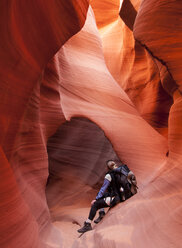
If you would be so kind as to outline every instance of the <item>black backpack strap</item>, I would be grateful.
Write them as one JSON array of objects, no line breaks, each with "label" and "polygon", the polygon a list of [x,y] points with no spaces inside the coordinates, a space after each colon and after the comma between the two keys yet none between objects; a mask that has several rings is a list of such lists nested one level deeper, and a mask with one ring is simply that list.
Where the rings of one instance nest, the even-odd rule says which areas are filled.
[{"label": "black backpack strap", "polygon": [[120,195],[120,189],[121,185],[120,182],[120,175],[118,174],[113,171],[110,173],[112,180],[112,187],[116,195]]},{"label": "black backpack strap", "polygon": [[127,177],[129,172],[130,172],[129,167],[128,169],[127,165],[121,165],[117,168],[112,170],[113,172],[118,174],[122,174]]}]

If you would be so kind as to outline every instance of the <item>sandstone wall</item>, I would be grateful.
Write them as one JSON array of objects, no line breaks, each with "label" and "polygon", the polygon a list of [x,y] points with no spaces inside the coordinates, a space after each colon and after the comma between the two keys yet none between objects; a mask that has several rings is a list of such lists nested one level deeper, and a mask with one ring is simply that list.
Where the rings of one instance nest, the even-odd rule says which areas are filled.
[{"label": "sandstone wall", "polygon": [[[1,38],[0,45],[0,106],[1,124],[0,209],[0,246],[4,248],[11,247],[19,248],[88,247],[100,248],[127,247],[181,247],[181,159],[182,155],[181,134],[181,51],[181,16],[182,8],[179,0],[155,1],[123,0],[125,1],[92,0],[89,9],[87,0],[71,1],[12,1],[0,2],[1,21],[0,28]],[[94,198],[104,175],[104,161],[111,156],[124,161],[136,174],[139,185],[139,193],[126,202],[118,205],[107,213],[104,221],[79,239],[76,231],[87,217],[90,205],[90,200]]]}]

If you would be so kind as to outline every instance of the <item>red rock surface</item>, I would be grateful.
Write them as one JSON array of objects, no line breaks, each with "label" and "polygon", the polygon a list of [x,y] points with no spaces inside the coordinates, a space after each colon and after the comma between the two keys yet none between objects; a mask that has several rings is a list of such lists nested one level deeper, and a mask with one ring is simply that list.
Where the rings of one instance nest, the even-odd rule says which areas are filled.
[{"label": "red rock surface", "polygon": [[[91,1],[100,31],[96,26],[94,14],[90,6],[85,23],[88,1],[46,1],[33,2],[1,1],[0,5],[1,17],[0,75],[1,81],[1,103],[0,110],[1,118],[0,217],[0,247],[28,248],[33,247],[39,248],[68,247],[78,248],[85,247],[109,248],[118,247],[162,247],[181,247],[181,159],[182,155],[181,134],[181,119],[180,68],[180,32],[181,24],[174,19],[177,14],[180,20],[181,9],[178,1],[166,1],[162,3],[151,0],[142,2],[141,7],[139,1],[124,1],[119,15],[120,1]],[[95,196],[104,174],[104,161],[110,157],[120,157],[135,173],[139,183],[139,193],[126,202],[118,205],[110,211],[102,222],[79,239],[76,231],[86,218],[89,210],[90,202]],[[165,18],[169,18],[169,12],[174,24],[172,34],[177,35],[176,41],[172,38],[173,43],[168,42],[169,58],[163,44],[171,32],[172,22],[168,26]],[[161,35],[157,28],[156,17],[160,17]],[[158,39],[155,43],[152,36],[155,31]],[[161,6],[165,7],[161,15]],[[48,173],[50,175],[46,188]],[[165,154],[169,150],[168,158]],[[173,106],[171,95],[174,100]]]},{"label": "red rock surface", "polygon": [[[169,109],[172,103],[172,97],[163,89],[163,79],[159,74],[158,66],[161,67],[160,63],[156,63],[155,59],[151,55],[144,46],[141,45],[138,41],[134,39],[133,32],[133,26],[140,3],[140,1],[136,1],[124,0],[121,7],[119,15],[114,20],[110,19],[110,23],[106,22],[104,27],[100,28],[100,33],[102,38],[104,54],[106,62],[108,68],[119,85],[123,88],[137,108],[142,117],[151,125],[162,134],[167,137],[168,117]],[[100,27],[100,21],[96,14],[96,19],[99,26]],[[93,6],[95,10],[97,4],[97,0]],[[169,76],[167,72],[165,79]],[[110,6],[109,9],[116,9]],[[162,69],[159,69],[162,73]],[[165,72],[167,71],[163,68]]]},{"label": "red rock surface", "polygon": [[[134,29],[134,34],[137,39],[148,48],[153,55],[158,60],[164,65],[165,69],[170,75],[170,79],[165,77],[165,73],[161,70],[164,80],[163,85],[173,97],[174,103],[171,108],[170,112],[169,121],[169,145],[171,152],[176,154],[181,155],[181,148],[182,146],[180,136],[181,138],[181,132],[179,127],[182,122],[181,115],[179,110],[181,105],[182,98],[181,93],[182,70],[181,69],[182,47],[181,43],[182,39],[182,27],[181,22],[182,6],[179,1],[171,1],[159,2],[150,0],[152,1],[143,1],[140,8],[140,11],[137,17]],[[149,26],[153,27],[149,31]],[[153,6],[152,8],[149,6]]]},{"label": "red rock surface", "polygon": [[[41,237],[41,233],[50,222],[50,217],[45,195],[45,186],[48,174],[48,166],[46,146],[47,137],[53,133],[63,120],[62,110],[60,105],[59,84],[58,86],[59,79],[57,75],[52,73],[53,63],[43,70],[49,61],[64,43],[74,34],[80,30],[84,23],[88,6],[88,1],[24,1],[9,1],[3,0],[0,4],[0,32],[1,36],[0,57],[0,103],[0,113],[1,119],[0,123],[1,131],[0,137],[1,147],[0,200],[0,247],[6,247],[25,248],[34,247],[47,247]],[[51,243],[61,244],[61,239],[60,232],[55,239],[56,231],[50,231],[46,236],[51,239],[46,243],[52,247]]]},{"label": "red rock surface", "polygon": [[[76,35],[69,40],[57,54],[60,65],[62,75],[64,75],[61,84],[61,92],[62,106],[67,120],[74,116],[80,116],[88,118],[99,126],[104,131],[120,158],[127,162],[130,167],[137,173],[141,191],[156,175],[156,174],[165,161],[165,155],[167,151],[167,141],[140,117],[138,113],[124,91],[117,84],[111,76],[105,64],[101,43],[91,10],[90,9],[84,28]],[[65,207],[64,200],[61,202],[61,196],[56,197],[60,199],[54,200],[49,196],[51,200],[51,212],[56,226],[60,228],[64,234],[64,245],[68,244],[71,248],[70,239],[72,243],[78,226],[70,223],[77,223],[81,226],[87,215],[89,209],[85,207],[93,194],[88,186],[89,180],[85,189],[78,184],[76,201],[73,193],[71,193],[73,189],[68,186],[67,197],[67,204]],[[90,247],[88,242],[84,238],[74,244],[75,247]],[[84,176],[86,179],[89,172],[89,168],[92,162],[85,161],[83,166],[88,168]],[[119,224],[120,220],[110,219],[110,225],[116,225],[121,231]],[[90,234],[93,238],[98,235],[96,229],[94,234]],[[69,229],[72,231],[69,236],[68,242],[67,233]],[[77,180],[71,176],[74,186]],[[107,241],[104,239],[102,245],[106,247]],[[90,193],[87,198],[83,195],[89,191]],[[118,245],[118,239],[111,241]],[[90,245],[95,244],[93,239]],[[57,189],[51,189],[54,193]],[[109,235],[107,229],[105,235]],[[79,171],[73,174],[80,174]],[[72,141],[68,141],[66,146]],[[82,202],[85,198],[85,203]]]}]

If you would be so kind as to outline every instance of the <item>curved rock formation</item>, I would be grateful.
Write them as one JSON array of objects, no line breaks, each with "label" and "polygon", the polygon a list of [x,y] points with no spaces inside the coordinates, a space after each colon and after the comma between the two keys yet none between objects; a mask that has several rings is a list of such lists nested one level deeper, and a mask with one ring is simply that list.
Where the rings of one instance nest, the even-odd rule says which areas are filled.
[{"label": "curved rock formation", "polygon": [[111,23],[112,22],[116,21],[118,18],[118,13],[120,5],[121,0],[106,0],[102,1],[92,0],[90,2],[92,7],[94,10],[94,14],[97,21],[97,25],[100,29],[101,28]]},{"label": "curved rock formation", "polygon": [[[181,9],[178,1],[166,1],[162,3],[152,0],[142,1],[124,0],[119,13],[120,4],[118,0],[91,1],[95,14],[88,8],[88,0],[50,1],[4,1],[0,3],[1,20],[0,29],[1,36],[0,57],[1,101],[0,112],[1,116],[0,181],[0,219],[0,247],[5,248],[10,247],[43,248],[66,247],[78,248],[85,247],[138,247],[178,247],[181,243],[181,159],[182,155],[181,144],[181,108],[180,59],[181,24],[176,22],[175,15],[180,15]],[[117,155],[122,160],[135,172],[139,185],[139,193],[126,202],[118,205],[107,213],[104,221],[79,239],[76,231],[87,217],[90,205],[90,200],[94,198],[104,175],[104,160]],[[172,41],[171,49],[168,41],[169,57],[163,44],[165,40]],[[175,26],[167,25],[166,21],[169,12]],[[161,35],[156,24],[157,17],[160,19]],[[172,27],[177,40],[170,35]],[[152,32],[156,34],[156,43],[153,39]],[[100,30],[96,27],[95,16]],[[170,109],[173,97],[174,103]]]},{"label": "curved rock formation", "polygon": [[[82,116],[87,118],[94,122],[104,130],[105,134],[111,142],[115,150],[122,159],[126,160],[130,164],[133,159],[135,159],[135,167],[137,170],[137,165],[140,164],[141,155],[145,164],[150,162],[147,157],[149,153],[153,152],[159,161],[164,158],[166,147],[166,140],[159,134],[141,118],[126,94],[113,79],[106,66],[105,63],[98,31],[96,27],[94,17],[92,11],[90,10],[85,24],[82,30],[68,41],[57,54],[60,67],[60,71],[63,76],[61,84],[61,103],[64,114],[67,120],[74,116]],[[148,145],[148,136],[150,132],[151,141]],[[131,126],[135,120],[135,129]],[[137,149],[131,149],[131,147],[137,147]],[[143,145],[146,141],[147,145]],[[130,149],[130,155],[128,152]]]},{"label": "curved rock formation", "polygon": [[[179,109],[181,105],[182,98],[181,93],[181,83],[182,79],[181,70],[182,45],[181,46],[182,37],[181,33],[182,27],[180,20],[182,12],[182,4],[178,1],[167,1],[160,3],[156,1],[152,0],[150,1],[143,1],[141,5],[139,13],[137,17],[134,30],[134,34],[137,39],[148,48],[156,59],[160,61],[163,65],[165,69],[160,72],[162,75],[164,80],[163,85],[173,97],[174,103],[170,111],[169,124],[169,143],[170,151],[174,154],[174,158],[176,158],[176,153],[181,156],[181,148],[176,148],[181,146],[181,132],[179,126],[181,122],[181,114],[179,113]],[[171,76],[166,76],[166,70],[170,75]],[[149,25],[153,29],[149,29]]]},{"label": "curved rock formation", "polygon": [[140,42],[150,49],[154,56],[162,62],[166,66],[171,74],[177,85],[181,86],[181,62],[180,64],[182,54],[181,53],[181,43],[182,37],[181,32],[182,28],[180,20],[181,20],[182,5],[178,0],[174,1],[168,0],[164,2],[160,2],[153,0],[148,1],[144,0],[141,4],[139,14],[137,17],[134,29],[134,34],[136,38],[140,40]]},{"label": "curved rock formation", "polygon": [[[133,27],[139,6],[140,6],[140,1],[132,0],[124,0],[122,3],[121,8],[114,21],[110,18],[110,23],[106,22],[104,27],[99,28],[102,39],[104,54],[107,66],[113,76],[120,86],[123,88],[130,98],[143,118],[158,131],[166,137],[167,137],[168,120],[168,115],[172,100],[171,96],[166,93],[161,82],[166,81],[167,77],[169,78],[169,74],[163,69],[165,76],[165,81],[160,75],[160,71],[162,72],[162,68],[155,60],[148,51],[145,46],[142,46],[138,41],[134,39],[133,32]],[[96,14],[96,19],[99,26],[100,22]],[[97,1],[93,6],[94,11],[96,7]],[[114,12],[114,5],[112,8]],[[102,8],[104,8],[103,4]],[[160,69],[158,69],[158,65]]]},{"label": "curved rock formation", "polygon": [[[41,1],[6,1],[2,0],[0,4],[0,20],[1,18],[0,31],[1,35],[0,58],[1,103],[0,107],[1,123],[0,122],[1,132],[0,139],[2,148],[0,157],[1,161],[0,186],[1,197],[0,202],[0,213],[1,217],[0,226],[0,247],[52,247],[54,243],[61,244],[61,238],[60,233],[55,237],[53,230],[49,230],[47,237],[52,236],[47,243],[47,246],[42,242],[41,233],[50,222],[50,217],[45,195],[45,186],[48,174],[48,166],[46,146],[47,137],[52,134],[61,122],[61,114],[60,99],[57,82],[59,81],[56,75],[51,74],[51,68],[47,68],[44,74],[43,71],[48,62],[65,42],[73,35],[80,30],[84,23],[88,5],[88,1],[53,1],[49,2]],[[42,82],[43,74],[47,77]]]},{"label": "curved rock formation", "polygon": [[[97,29],[94,21],[94,17],[91,10],[88,13],[87,20],[82,30],[68,41],[57,54],[58,59],[60,66],[59,66],[62,77],[60,95],[61,93],[61,102],[65,117],[68,120],[75,116],[86,117],[98,125],[104,131],[106,136],[111,142],[115,150],[121,159],[125,161],[129,166],[137,175],[141,191],[143,191],[146,185],[156,177],[165,161],[165,155],[167,151],[167,141],[142,119],[125,93],[114,80],[111,76],[105,64],[101,43]],[[81,225],[87,216],[89,209],[85,207],[93,193],[83,201],[84,195],[78,196],[76,201],[69,188],[66,199],[67,205],[69,201],[72,206],[67,209],[64,204],[60,199],[62,195],[57,196],[59,205],[55,199],[51,205],[51,212],[56,225],[65,233],[64,225],[67,233],[69,227],[73,234],[70,233],[69,238],[74,240],[76,229],[76,223]],[[94,233],[87,234],[88,240],[83,238],[78,242],[74,243],[73,247],[89,247],[89,243],[93,244],[95,237],[99,236],[100,231],[103,236],[102,245],[106,246],[108,242],[104,235],[108,235],[108,231],[101,226],[95,229]],[[118,230],[122,231],[123,227],[120,222],[120,217],[116,220],[112,215],[108,214],[110,225],[115,225]],[[111,239],[109,247],[112,247],[113,241],[116,246],[124,243],[121,239],[119,243],[119,232]],[[138,198],[133,198],[127,211],[133,211],[132,204],[134,207]],[[146,194],[140,198],[138,206],[142,208],[141,204],[148,195]],[[120,206],[115,213],[121,215],[124,206]],[[136,225],[134,221],[128,218],[128,225]],[[86,179],[89,174],[89,169],[88,169],[84,176]],[[125,240],[130,237],[123,233]],[[87,169],[91,164],[87,161],[86,164]],[[70,244],[65,236],[65,244]],[[86,187],[83,191],[91,189]],[[52,191],[57,191],[53,187]],[[136,237],[139,232],[135,232]],[[97,247],[102,247],[99,243]],[[138,218],[137,214],[134,218]],[[139,238],[137,242],[141,242]],[[70,156],[72,151],[69,151]],[[67,158],[70,161],[69,155]],[[80,154],[81,157],[85,155]],[[75,165],[75,171],[77,166]]]},{"label": "curved rock formation", "polygon": [[[73,176],[78,177],[78,183],[80,180],[83,184],[87,184],[93,187],[97,183],[101,184],[102,183],[100,179],[104,176],[106,169],[105,160],[113,159],[119,162],[120,160],[109,141],[106,137],[104,133],[96,124],[85,118],[78,117],[74,117],[69,121],[67,121],[61,125],[54,135],[49,138],[47,146],[48,147],[49,169],[49,181],[48,185],[56,178],[62,178],[61,181],[68,180]],[[66,187],[67,185],[63,183],[62,187]],[[76,199],[79,196],[73,195]],[[64,174],[66,175],[64,180]],[[57,201],[57,198],[54,200]]]},{"label": "curved rock formation", "polygon": [[[63,247],[70,247],[77,235],[76,228],[78,229],[78,222],[80,221],[80,217],[83,217],[81,213],[81,209],[86,208],[90,205],[91,200],[96,197],[97,189],[101,186],[106,170],[105,160],[106,161],[111,158],[119,161],[118,157],[115,153],[111,144],[105,136],[103,131],[94,123],[85,118],[77,117],[65,122],[48,141],[49,172],[49,176],[46,191],[47,199],[54,225],[61,229],[63,240]],[[67,233],[69,233],[69,237],[67,237]]]}]

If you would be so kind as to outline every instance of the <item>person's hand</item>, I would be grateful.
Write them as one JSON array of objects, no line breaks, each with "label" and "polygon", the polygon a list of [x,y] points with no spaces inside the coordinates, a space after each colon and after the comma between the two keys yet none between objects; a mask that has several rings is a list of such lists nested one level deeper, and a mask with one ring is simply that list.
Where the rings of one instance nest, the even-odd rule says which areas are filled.
[{"label": "person's hand", "polygon": [[92,200],[91,205],[92,206],[95,202],[97,200]]}]

